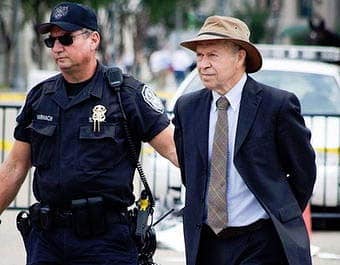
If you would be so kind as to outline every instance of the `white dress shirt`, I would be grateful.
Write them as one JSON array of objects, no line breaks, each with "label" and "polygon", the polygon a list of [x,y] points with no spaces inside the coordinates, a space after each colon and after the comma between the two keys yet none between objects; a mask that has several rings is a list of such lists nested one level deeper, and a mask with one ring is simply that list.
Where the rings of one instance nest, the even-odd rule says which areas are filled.
[{"label": "white dress shirt", "polygon": [[[263,208],[244,182],[236,168],[233,161],[234,155],[234,148],[237,125],[242,92],[248,76],[245,73],[240,80],[228,93],[224,95],[229,101],[230,105],[227,111],[228,113],[228,123],[229,127],[228,136],[228,142],[229,158],[228,165],[227,198],[228,220],[228,226],[242,226],[250,224],[261,218],[268,218],[268,216]],[[211,105],[209,125],[209,165],[210,165],[215,127],[217,119],[217,113],[216,102],[219,97],[222,97],[217,92],[213,91],[213,99]]]}]

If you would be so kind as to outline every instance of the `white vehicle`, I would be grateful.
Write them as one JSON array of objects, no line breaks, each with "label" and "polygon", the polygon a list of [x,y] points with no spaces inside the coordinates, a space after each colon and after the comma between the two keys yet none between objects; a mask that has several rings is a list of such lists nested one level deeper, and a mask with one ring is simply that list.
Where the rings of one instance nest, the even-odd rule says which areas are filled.
[{"label": "white vehicle", "polygon": [[[340,218],[340,106],[340,69],[338,65],[328,63],[284,58],[279,59],[263,58],[263,65],[260,72],[249,75],[259,82],[295,93],[300,100],[302,112],[305,118],[306,126],[310,128],[312,132],[312,144],[315,149],[317,156],[317,178],[311,201],[312,209],[312,216],[313,220],[317,218]],[[200,89],[204,87],[195,68],[186,78],[178,89],[173,99],[169,105],[169,110],[172,111],[175,103],[179,96]],[[337,60],[339,61],[340,49],[337,49]],[[300,54],[296,52],[293,54]]]}]

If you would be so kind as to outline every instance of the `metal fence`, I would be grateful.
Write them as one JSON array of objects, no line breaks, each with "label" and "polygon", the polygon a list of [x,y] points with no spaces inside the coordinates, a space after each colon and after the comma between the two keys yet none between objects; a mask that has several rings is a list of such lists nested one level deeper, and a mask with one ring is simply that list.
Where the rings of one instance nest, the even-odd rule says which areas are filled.
[{"label": "metal fence", "polygon": [[[312,144],[314,147],[317,155],[318,173],[317,181],[312,199],[312,204],[323,206],[333,206],[340,205],[340,125],[340,115],[325,115],[309,114],[304,115],[307,127],[311,128],[312,134]],[[179,170],[172,165],[165,159],[159,155],[147,144],[143,144],[142,153],[140,159],[147,176],[150,186],[156,199],[164,206],[171,205],[182,202],[183,196]],[[0,105],[0,117],[1,161],[3,161],[8,153],[13,142],[13,131],[16,123],[15,120],[21,106],[9,105]],[[25,209],[34,202],[34,197],[32,191],[33,168],[29,173],[18,194],[8,209]],[[136,194],[140,191],[142,187],[137,174],[134,183]]]}]

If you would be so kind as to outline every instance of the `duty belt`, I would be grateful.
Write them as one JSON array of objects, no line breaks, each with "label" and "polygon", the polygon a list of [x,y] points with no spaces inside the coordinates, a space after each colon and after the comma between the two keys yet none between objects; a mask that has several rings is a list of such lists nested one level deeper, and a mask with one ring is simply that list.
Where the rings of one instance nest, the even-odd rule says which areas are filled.
[{"label": "duty belt", "polygon": [[52,208],[47,205],[43,205],[40,203],[36,203],[29,208],[30,217],[33,225],[43,230],[48,230],[60,227],[72,227],[77,235],[84,237],[101,234],[105,232],[108,224],[118,223],[127,224],[128,220],[127,211],[116,210],[111,208],[105,207],[102,197],[91,197],[93,198],[88,198],[73,200],[70,208],[60,208],[56,207]]}]

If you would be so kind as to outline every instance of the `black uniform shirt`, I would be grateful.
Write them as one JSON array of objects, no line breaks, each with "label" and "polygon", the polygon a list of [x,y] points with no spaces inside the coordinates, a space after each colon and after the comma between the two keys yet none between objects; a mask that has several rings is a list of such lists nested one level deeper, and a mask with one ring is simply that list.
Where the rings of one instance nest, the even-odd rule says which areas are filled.
[{"label": "black uniform shirt", "polygon": [[[37,200],[52,205],[63,205],[74,199],[103,195],[114,207],[125,208],[134,202],[132,181],[135,169],[129,158],[129,149],[122,122],[122,114],[120,110],[116,93],[108,84],[104,74],[105,69],[102,65],[98,65],[95,75],[87,85],[73,98],[69,99],[65,90],[65,81],[60,74],[44,81],[32,89],[28,94],[25,104],[17,118],[17,124],[14,135],[17,140],[31,143],[32,163],[36,168],[34,174],[33,190]],[[139,154],[141,141],[148,142],[169,125],[169,120],[163,110],[160,102],[148,87],[131,77],[124,76],[124,83],[121,89],[121,95],[124,108],[128,118],[130,129],[137,144],[136,149]],[[96,122],[95,112],[101,116],[101,122]]]}]

